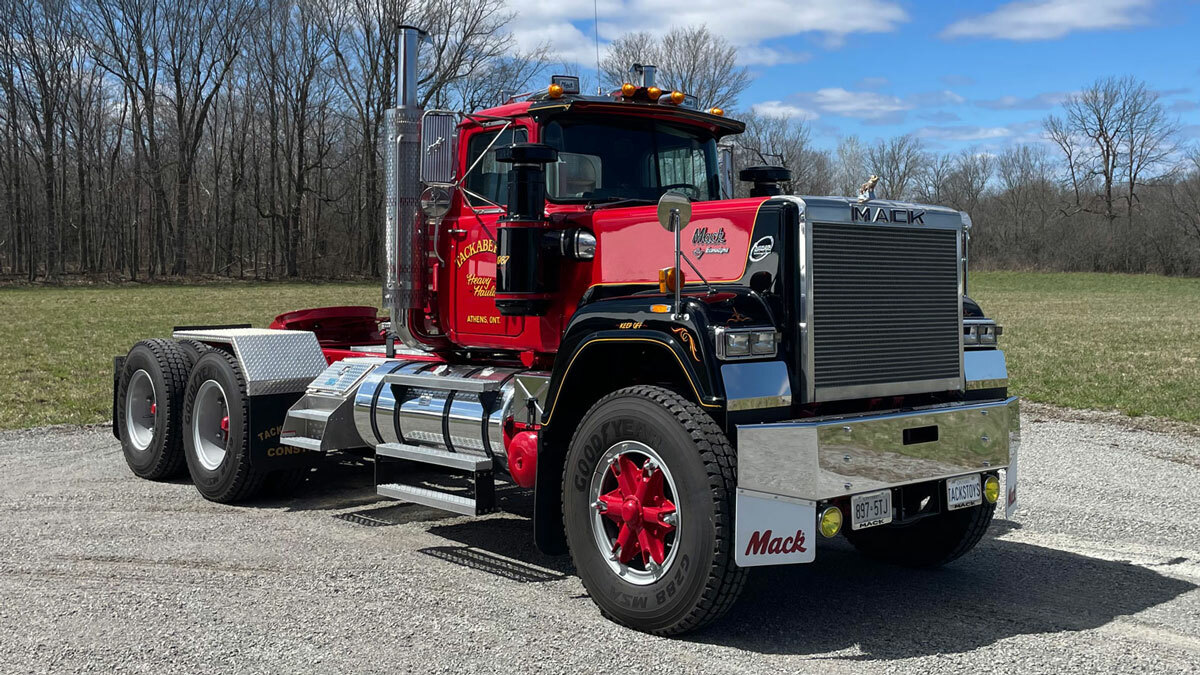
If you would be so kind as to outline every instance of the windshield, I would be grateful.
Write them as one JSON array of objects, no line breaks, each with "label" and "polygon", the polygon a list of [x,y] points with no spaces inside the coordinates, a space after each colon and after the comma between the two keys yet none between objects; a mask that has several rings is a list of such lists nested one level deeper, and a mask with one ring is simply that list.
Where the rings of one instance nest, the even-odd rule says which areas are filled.
[{"label": "windshield", "polygon": [[717,149],[714,137],[701,129],[664,122],[650,118],[608,116],[604,117],[580,117],[556,119],[545,126],[542,134],[543,142],[559,150],[559,162],[547,166],[547,194],[555,202],[598,202],[628,200],[657,201],[666,191],[679,191],[696,200],[719,199]]}]

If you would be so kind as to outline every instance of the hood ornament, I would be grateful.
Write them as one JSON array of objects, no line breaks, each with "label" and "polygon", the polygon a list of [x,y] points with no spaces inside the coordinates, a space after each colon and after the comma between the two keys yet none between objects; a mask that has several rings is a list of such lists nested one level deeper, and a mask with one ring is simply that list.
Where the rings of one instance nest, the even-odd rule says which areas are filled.
[{"label": "hood ornament", "polygon": [[875,199],[875,194],[874,190],[879,180],[877,175],[872,174],[868,180],[860,187],[858,198],[858,203],[862,203]]}]

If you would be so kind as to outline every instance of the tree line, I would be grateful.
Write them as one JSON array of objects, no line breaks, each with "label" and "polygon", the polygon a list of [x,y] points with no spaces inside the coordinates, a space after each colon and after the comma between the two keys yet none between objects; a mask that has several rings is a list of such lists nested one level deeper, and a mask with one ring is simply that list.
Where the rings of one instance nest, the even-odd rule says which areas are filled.
[{"label": "tree line", "polygon": [[[406,23],[428,28],[432,40],[422,48],[420,99],[424,106],[474,110],[494,104],[500,91],[524,91],[540,85],[557,66],[547,45],[518,49],[508,32],[514,15],[503,0],[31,0],[3,3],[0,21],[0,277],[54,281],[68,275],[140,280],[200,276],[243,278],[374,276],[380,274],[383,195],[380,141],[384,110],[393,103],[395,26]],[[974,262],[999,267],[1200,274],[1200,155],[1184,147],[1155,93],[1135,79],[1103,79],[1070,98],[1044,125],[1045,140],[990,153],[971,150],[950,154],[931,152],[913,135],[868,142],[845,137],[831,150],[817,147],[804,120],[731,112],[749,125],[736,147],[737,164],[783,163],[794,172],[790,190],[800,194],[854,194],[869,174],[880,175],[879,196],[950,205],[972,213]],[[702,105],[734,110],[753,76],[737,62],[737,49],[702,25],[656,34],[631,34],[612,43],[598,73],[602,87],[620,86],[632,61],[659,65],[659,83],[696,94]]]}]

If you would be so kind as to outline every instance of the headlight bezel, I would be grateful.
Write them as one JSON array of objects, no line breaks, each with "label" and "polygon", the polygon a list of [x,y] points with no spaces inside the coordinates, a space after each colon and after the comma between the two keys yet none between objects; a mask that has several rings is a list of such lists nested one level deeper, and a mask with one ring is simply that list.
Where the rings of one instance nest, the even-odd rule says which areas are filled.
[{"label": "headlight bezel", "polygon": [[775,358],[778,354],[780,332],[774,327],[754,327],[733,329],[725,327],[713,327],[714,350],[718,359],[728,361]]},{"label": "headlight bezel", "polygon": [[964,319],[962,341],[964,348],[994,348],[998,346],[998,338],[1003,332],[1003,328],[991,319]]}]

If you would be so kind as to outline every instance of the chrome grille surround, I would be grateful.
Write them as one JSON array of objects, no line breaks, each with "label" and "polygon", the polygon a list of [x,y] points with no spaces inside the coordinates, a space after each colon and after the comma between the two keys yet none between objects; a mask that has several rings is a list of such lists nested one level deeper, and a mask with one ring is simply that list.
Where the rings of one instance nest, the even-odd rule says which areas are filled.
[{"label": "chrome grille surround", "polygon": [[[962,306],[962,213],[948,208],[878,200],[860,204],[851,199],[783,197],[799,208],[799,353],[805,401],[813,402],[911,394],[963,389]],[[846,279],[861,281],[857,275],[878,262],[892,265],[897,277],[878,284],[863,283],[858,294],[849,293],[846,315],[830,314],[838,305],[826,303],[821,291],[838,290]],[[851,209],[877,208],[924,211],[923,224],[852,221]],[[930,279],[927,263],[935,268],[937,301],[927,305],[922,293]],[[922,330],[932,329],[937,347],[930,352],[920,339]],[[871,367],[830,369],[839,357],[857,365],[864,360]],[[837,235],[857,237],[844,247],[838,260]],[[823,324],[828,327],[832,315],[834,333],[821,334]],[[921,245],[930,241],[942,242],[931,251]],[[863,241],[870,250],[855,250],[853,243]],[[851,339],[856,328],[863,332],[860,340]],[[831,334],[840,337],[840,341],[825,340]],[[877,328],[890,319],[887,331]],[[934,326],[922,325],[933,318]]]}]

